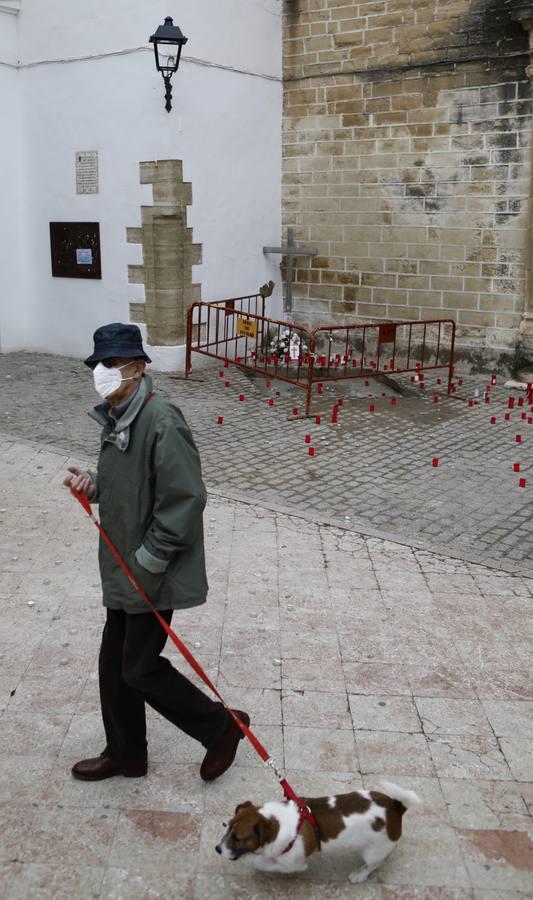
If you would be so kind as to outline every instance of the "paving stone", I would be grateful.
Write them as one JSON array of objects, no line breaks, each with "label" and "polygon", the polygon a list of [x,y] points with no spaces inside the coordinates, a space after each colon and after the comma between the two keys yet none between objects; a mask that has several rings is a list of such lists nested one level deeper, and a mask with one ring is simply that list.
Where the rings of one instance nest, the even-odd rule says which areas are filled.
[{"label": "paving stone", "polygon": [[473,885],[479,889],[487,888],[504,890],[514,890],[526,892],[531,890],[533,871],[533,841],[530,835],[525,831],[494,829],[460,829],[459,835],[466,864]]},{"label": "paving stone", "polygon": [[496,738],[487,736],[453,735],[437,736],[429,735],[428,744],[437,771],[440,777],[487,778],[492,780],[499,779],[513,779],[509,767]]},{"label": "paving stone", "polygon": [[30,863],[24,864],[17,863],[0,867],[0,890],[3,900],[26,900],[30,897],[34,900],[71,900],[75,897],[89,900],[100,897],[100,890],[105,870],[101,867],[85,866],[82,861],[72,860],[66,862],[56,860],[49,864]]},{"label": "paving stone", "polygon": [[358,766],[355,743],[352,731],[324,729],[313,727],[300,727],[289,725],[284,728],[285,754],[285,765],[289,768],[295,768],[352,772],[358,772]]},{"label": "paving stone", "polygon": [[502,700],[484,700],[483,705],[485,712],[496,735],[521,738],[533,738],[533,702]]},{"label": "paving stone", "polygon": [[482,705],[476,700],[467,700],[451,698],[425,698],[415,697],[415,701],[422,724],[423,731],[428,735],[441,734],[486,734],[492,735],[490,724]]},{"label": "paving stone", "polygon": [[440,778],[440,786],[449,810],[450,820],[455,827],[470,829],[503,829],[511,831],[527,830],[531,823],[527,806],[523,794],[523,786],[507,781],[473,780]]},{"label": "paving stone", "polygon": [[412,734],[422,730],[420,719],[415,705],[409,697],[394,697],[387,695],[373,695],[363,696],[349,695],[350,708],[355,729],[362,730],[404,732]]},{"label": "paving stone", "polygon": [[153,873],[157,876],[160,871],[177,871],[181,876],[194,874],[196,867],[196,855],[199,849],[201,828],[200,818],[194,814],[153,810],[126,810],[120,812],[108,860],[110,866],[141,874],[146,878]]},{"label": "paving stone", "polygon": [[283,721],[285,726],[293,725],[311,727],[327,727],[332,730],[341,729],[352,731],[352,724],[348,700],[345,692],[339,693],[330,692],[302,691],[293,691],[287,690],[282,693]]},{"label": "paving stone", "polygon": [[500,741],[500,746],[514,778],[518,781],[522,781],[529,782],[533,781],[533,746],[530,739],[510,738],[502,738]]},{"label": "paving stone", "polygon": [[387,779],[394,781],[395,775],[430,776],[435,776],[435,770],[424,735],[392,732],[378,732],[355,730],[357,750],[360,764],[360,771],[366,776],[372,774],[386,775]]}]

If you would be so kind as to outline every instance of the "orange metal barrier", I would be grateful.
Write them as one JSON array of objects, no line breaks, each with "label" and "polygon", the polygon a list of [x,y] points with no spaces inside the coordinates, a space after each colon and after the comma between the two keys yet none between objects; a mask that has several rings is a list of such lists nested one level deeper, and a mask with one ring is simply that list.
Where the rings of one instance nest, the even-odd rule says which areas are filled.
[{"label": "orange metal barrier", "polygon": [[455,323],[451,320],[432,320],[323,326],[311,330],[304,326],[271,318],[265,316],[265,298],[259,294],[210,303],[197,302],[189,308],[187,328],[186,378],[192,371],[192,352],[223,361],[226,366],[230,362],[268,377],[282,380],[306,390],[305,414],[310,415],[313,384],[364,377],[416,373],[444,369],[448,371],[447,392],[452,391],[455,341]]}]

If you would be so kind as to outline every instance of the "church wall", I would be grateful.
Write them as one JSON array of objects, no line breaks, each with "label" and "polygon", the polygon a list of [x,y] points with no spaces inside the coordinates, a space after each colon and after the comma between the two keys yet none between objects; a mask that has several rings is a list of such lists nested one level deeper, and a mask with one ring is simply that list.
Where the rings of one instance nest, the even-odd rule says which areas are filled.
[{"label": "church wall", "polygon": [[312,322],[453,318],[458,325],[459,354],[473,367],[497,362],[511,367],[525,304],[529,208],[531,89],[526,77],[527,37],[521,26],[510,20],[502,4],[484,0],[457,0],[453,2],[390,0],[349,3],[344,0],[286,0],[284,36],[285,88],[284,129],[284,223],[295,227],[296,238],[319,249],[315,260],[301,260],[296,271],[295,318]]},{"label": "church wall", "polygon": [[[201,282],[203,300],[252,292],[275,273],[274,262],[263,257],[262,246],[280,241],[281,103],[280,63],[281,24],[277,2],[263,2],[260,15],[247,15],[245,0],[232,0],[233,22],[216,3],[185,4],[176,22],[190,39],[183,53],[216,65],[205,65],[184,59],[174,80],[173,109],[169,115],[164,108],[164,84],[155,70],[152,50],[143,49],[147,39],[169,11],[166,3],[117,2],[112,4],[90,0],[74,16],[71,3],[51,0],[44,16],[41,3],[25,0],[20,17],[22,67],[18,71],[26,112],[26,142],[31,149],[25,175],[30,189],[32,214],[27,223],[26,244],[32,248],[31,284],[25,298],[30,326],[19,343],[27,348],[83,356],[96,327],[106,321],[130,321],[130,304],[144,301],[143,285],[128,284],[128,265],[142,264],[142,248],[126,242],[126,228],[141,225],[141,205],[152,206],[151,186],[139,184],[139,162],[168,159],[183,160],[183,177],[192,183],[193,204],[188,208],[188,226],[193,228],[193,239],[203,246],[203,264],[193,269],[194,281]],[[49,221],[99,221],[103,280],[59,278],[50,275]],[[76,195],[75,153],[81,150],[99,150],[99,194]],[[105,55],[68,62],[52,62],[60,57]],[[252,70],[255,75],[218,68],[218,64]],[[114,52],[141,45],[139,50],[118,55]],[[259,48],[254,60],[249,47]]]}]

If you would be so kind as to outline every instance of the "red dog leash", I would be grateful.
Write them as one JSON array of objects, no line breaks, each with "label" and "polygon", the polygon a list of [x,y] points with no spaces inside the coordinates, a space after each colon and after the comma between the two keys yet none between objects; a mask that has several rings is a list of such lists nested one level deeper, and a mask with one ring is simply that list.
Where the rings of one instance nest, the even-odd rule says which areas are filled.
[{"label": "red dog leash", "polygon": [[[238,726],[248,739],[265,764],[273,770],[282,788],[286,798],[295,802],[299,808],[300,814],[298,829],[298,834],[306,819],[313,829],[320,849],[320,842],[318,825],[309,807],[294,791],[290,785],[277,768],[274,761],[265,748],[248,726],[239,719],[229,707],[193,655],[155,608],[103,528],[94,515],[89,501],[86,494],[76,491],[71,487],[71,493],[79,502],[99,531],[102,538],[128,579],[142,599],[148,606],[157,618],[171,640],[192,668],[223,705]],[[293,841],[284,852],[292,848]]]}]

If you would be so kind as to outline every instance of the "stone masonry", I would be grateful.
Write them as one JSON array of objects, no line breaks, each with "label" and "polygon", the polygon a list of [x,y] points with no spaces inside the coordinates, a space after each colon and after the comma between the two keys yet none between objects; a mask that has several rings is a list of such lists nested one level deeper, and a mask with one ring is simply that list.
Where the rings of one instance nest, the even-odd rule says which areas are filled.
[{"label": "stone masonry", "polygon": [[131,321],[146,324],[148,331],[148,344],[155,346],[185,344],[187,310],[192,303],[200,299],[200,285],[192,283],[192,266],[202,262],[202,245],[192,243],[192,228],[187,228],[187,208],[192,202],[192,185],[183,181],[182,162],[177,159],[140,163],[140,179],[142,184],[152,184],[154,206],[142,206],[142,227],[126,229],[128,243],[143,244],[143,265],[129,265],[129,282],[145,285],[145,303],[130,303]]},{"label": "stone masonry", "polygon": [[309,322],[454,318],[458,327],[459,356],[476,368],[488,363],[513,367],[522,319],[527,310],[526,279],[529,228],[531,88],[525,72],[529,60],[526,28],[513,19],[513,3],[489,0],[420,0],[415,5],[409,0],[285,0],[284,224],[294,226],[296,239],[319,249],[316,259],[300,261],[295,277],[295,318]]}]

